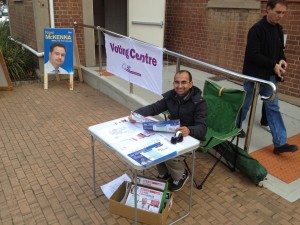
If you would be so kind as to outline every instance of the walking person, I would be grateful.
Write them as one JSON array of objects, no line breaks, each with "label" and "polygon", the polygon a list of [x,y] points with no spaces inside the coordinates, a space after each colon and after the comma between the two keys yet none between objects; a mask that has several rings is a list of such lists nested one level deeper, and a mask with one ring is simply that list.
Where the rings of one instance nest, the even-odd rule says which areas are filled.
[{"label": "walking person", "polygon": [[[298,146],[287,143],[287,132],[279,109],[278,100],[278,81],[282,81],[286,70],[288,66],[284,52],[284,46],[283,31],[282,27],[279,23],[287,11],[287,0],[268,0],[266,7],[266,15],[259,21],[250,28],[247,38],[247,43],[243,68],[243,74],[273,82],[276,87],[276,97],[271,101],[266,101],[264,102],[267,121],[272,135],[274,147],[274,153],[278,154],[286,152],[293,152],[298,150]],[[241,111],[241,121],[244,121],[251,105],[254,85],[252,81],[244,81],[244,88],[247,93],[244,104]],[[272,95],[272,90],[265,86],[260,86],[259,95],[268,96]],[[241,127],[241,123],[237,122],[237,127]]]}]

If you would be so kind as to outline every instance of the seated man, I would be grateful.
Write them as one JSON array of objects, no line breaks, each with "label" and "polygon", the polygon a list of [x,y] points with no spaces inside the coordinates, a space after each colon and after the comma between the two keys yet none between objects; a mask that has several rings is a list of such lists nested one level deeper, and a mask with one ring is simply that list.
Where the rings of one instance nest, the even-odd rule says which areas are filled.
[{"label": "seated man", "polygon": [[[181,70],[175,73],[173,85],[174,89],[163,94],[163,98],[155,103],[141,108],[135,111],[135,112],[144,116],[154,116],[168,110],[170,114],[170,119],[180,119],[180,126],[176,131],[181,131],[184,137],[189,135],[199,140],[204,140],[207,129],[207,113],[208,111],[206,102],[202,96],[201,97],[202,92],[198,87],[193,86],[192,77],[190,72],[185,70]],[[157,164],[158,174],[159,172],[158,178],[167,180],[171,178],[169,189],[171,191],[177,191],[181,189],[189,177],[188,173],[183,164],[184,156],[179,156],[163,163]],[[129,119],[132,122],[136,122],[130,114]]]}]

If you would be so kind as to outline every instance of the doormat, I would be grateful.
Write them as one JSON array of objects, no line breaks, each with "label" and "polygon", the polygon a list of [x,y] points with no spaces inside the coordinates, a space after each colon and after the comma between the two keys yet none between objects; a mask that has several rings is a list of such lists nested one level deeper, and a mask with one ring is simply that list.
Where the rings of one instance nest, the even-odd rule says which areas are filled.
[{"label": "doormat", "polygon": [[[113,76],[113,74],[108,72],[105,70],[101,70],[102,75],[107,76]],[[96,70],[96,72],[100,73],[100,70]]]},{"label": "doormat", "polygon": [[[285,153],[277,155],[273,153],[274,145],[270,145],[249,154],[254,158],[258,160],[267,170],[269,174],[285,182],[286,183],[290,183],[300,178],[300,150],[293,152],[289,153]],[[296,144],[300,148],[300,134],[298,134],[289,138],[288,139],[288,144]]]}]

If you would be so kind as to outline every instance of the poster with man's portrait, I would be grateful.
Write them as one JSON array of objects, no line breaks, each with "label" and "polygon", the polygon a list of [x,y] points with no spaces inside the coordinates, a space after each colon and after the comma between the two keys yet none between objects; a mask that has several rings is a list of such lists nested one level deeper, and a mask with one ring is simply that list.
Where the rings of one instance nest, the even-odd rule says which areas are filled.
[{"label": "poster with man's portrait", "polygon": [[73,40],[74,30],[71,28],[45,28],[44,31],[44,69],[45,73],[50,74],[73,74],[74,70],[73,55]]}]

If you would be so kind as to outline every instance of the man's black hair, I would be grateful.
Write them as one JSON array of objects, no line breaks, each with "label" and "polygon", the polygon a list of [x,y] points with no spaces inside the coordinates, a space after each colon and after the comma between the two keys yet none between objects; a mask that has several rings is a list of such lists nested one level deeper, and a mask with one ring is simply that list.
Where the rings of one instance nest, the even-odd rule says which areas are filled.
[{"label": "man's black hair", "polygon": [[61,47],[65,49],[66,52],[66,46],[64,44],[57,42],[53,43],[50,47],[50,52],[52,52],[53,51],[55,47]]},{"label": "man's black hair", "polygon": [[181,70],[177,71],[175,75],[178,74],[184,73],[184,72],[188,73],[189,77],[189,81],[191,82],[192,80],[192,76],[190,72],[186,70]]},{"label": "man's black hair", "polygon": [[272,9],[274,9],[276,5],[277,4],[281,4],[287,7],[288,5],[288,1],[286,0],[268,0],[266,7],[268,8],[269,7]]}]

